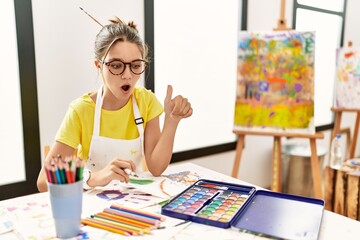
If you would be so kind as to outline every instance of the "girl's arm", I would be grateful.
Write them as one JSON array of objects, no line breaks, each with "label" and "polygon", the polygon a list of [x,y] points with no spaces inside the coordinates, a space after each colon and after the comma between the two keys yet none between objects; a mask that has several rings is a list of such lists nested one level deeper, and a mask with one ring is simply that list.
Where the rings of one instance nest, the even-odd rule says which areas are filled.
[{"label": "girl's arm", "polygon": [[163,128],[161,133],[159,123],[159,117],[157,117],[148,122],[145,131],[145,157],[147,166],[150,172],[155,176],[159,176],[167,167],[170,162],[172,156],[174,140],[177,127],[181,119],[186,118],[191,116],[193,111],[190,104],[187,99],[181,96],[177,96],[172,99],[172,86],[168,85],[167,94],[165,98],[164,105],[165,119]]},{"label": "girl's arm", "polygon": [[[122,169],[129,169],[135,172],[135,166],[133,162],[129,160],[124,160],[119,158],[115,158],[104,168],[99,171],[91,173],[90,177],[87,182],[90,187],[100,186],[104,186],[108,184],[111,180],[116,179],[122,182],[128,182],[129,180],[128,174]],[[65,144],[56,141],[50,150],[47,156],[46,156],[44,165],[41,169],[38,178],[37,182],[38,190],[41,192],[47,191],[47,178],[44,166],[50,163],[53,156],[56,157],[59,153],[63,160],[67,156],[73,156],[75,149]]]}]

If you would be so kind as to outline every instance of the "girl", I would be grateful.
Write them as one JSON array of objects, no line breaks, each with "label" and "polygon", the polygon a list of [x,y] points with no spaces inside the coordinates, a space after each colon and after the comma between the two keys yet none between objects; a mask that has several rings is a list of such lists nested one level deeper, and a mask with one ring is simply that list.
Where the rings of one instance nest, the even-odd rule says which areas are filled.
[{"label": "girl", "polygon": [[[96,91],[83,95],[71,103],[64,119],[56,136],[55,141],[49,153],[46,157],[44,166],[49,164],[54,156],[71,156],[76,149],[78,149],[78,158],[87,159],[83,178],[85,190],[97,186],[105,186],[113,180],[119,180],[123,182],[129,182],[129,172],[141,169],[141,159],[144,155],[147,168],[155,176],[159,176],[167,167],[171,159],[176,130],[180,120],[191,116],[193,111],[191,105],[186,98],[179,96],[172,98],[172,86],[168,87],[163,107],[152,92],[142,87],[135,87],[148,62],[147,47],[139,35],[134,22],[125,23],[118,18],[114,18],[110,24],[103,27],[96,37],[95,44],[95,64],[103,80],[103,85]],[[40,171],[37,183],[39,191],[47,191],[45,167]],[[159,116],[165,111],[164,128],[160,132]]]}]

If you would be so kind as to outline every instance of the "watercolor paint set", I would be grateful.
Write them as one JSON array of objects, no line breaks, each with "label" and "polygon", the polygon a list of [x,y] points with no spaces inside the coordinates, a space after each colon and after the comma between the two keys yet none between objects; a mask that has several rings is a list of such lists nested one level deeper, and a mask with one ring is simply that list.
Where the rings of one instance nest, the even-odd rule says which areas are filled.
[{"label": "watercolor paint set", "polygon": [[183,191],[162,207],[161,214],[173,217],[222,228],[233,228],[242,231],[273,237],[287,239],[317,239],[320,228],[324,207],[324,201],[319,199],[274,192],[265,190],[258,190],[252,186],[235,184],[204,179],[201,179]]}]

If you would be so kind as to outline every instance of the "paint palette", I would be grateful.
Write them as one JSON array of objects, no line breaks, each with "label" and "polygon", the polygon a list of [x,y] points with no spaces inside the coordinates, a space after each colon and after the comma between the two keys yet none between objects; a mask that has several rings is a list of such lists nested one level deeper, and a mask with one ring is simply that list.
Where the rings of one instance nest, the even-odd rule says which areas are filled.
[{"label": "paint palette", "polygon": [[255,191],[254,187],[239,185],[208,180],[199,180],[180,194],[167,204],[162,207],[162,214],[183,219],[215,226],[225,228],[230,227],[232,221],[237,214],[247,201],[249,197]]},{"label": "paint palette", "polygon": [[173,217],[223,228],[227,228],[231,227],[240,231],[248,232],[268,237],[273,237],[283,239],[317,239],[321,224],[324,206],[324,200],[264,190],[258,190],[254,187],[203,179],[201,179],[183,191],[168,203],[162,207],[162,214]]}]

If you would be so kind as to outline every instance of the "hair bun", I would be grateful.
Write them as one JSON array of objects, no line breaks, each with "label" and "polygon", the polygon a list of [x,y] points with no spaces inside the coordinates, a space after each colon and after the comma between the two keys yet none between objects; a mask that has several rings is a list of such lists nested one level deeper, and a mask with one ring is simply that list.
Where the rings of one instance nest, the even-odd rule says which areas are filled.
[{"label": "hair bun", "polygon": [[124,24],[124,22],[119,18],[115,16],[113,19],[109,19],[109,21],[113,24]]},{"label": "hair bun", "polygon": [[137,26],[134,21],[130,21],[129,23],[128,21],[128,26],[136,30],[137,31],[138,31]]},{"label": "hair bun", "polygon": [[117,17],[112,18],[114,19],[109,19],[109,21],[113,24],[123,24],[128,26],[135,30],[136,30],[137,33],[138,31],[137,26],[134,21],[131,21],[126,24],[126,23],[119,18]]}]

